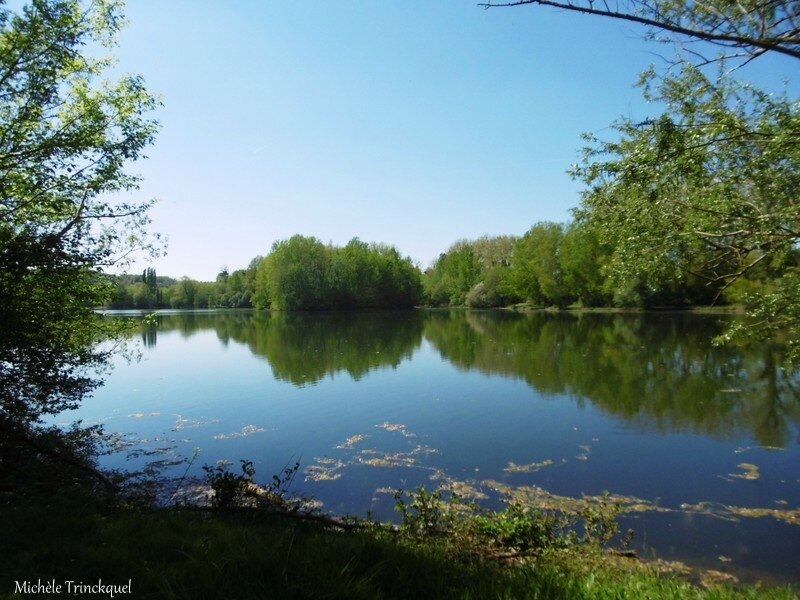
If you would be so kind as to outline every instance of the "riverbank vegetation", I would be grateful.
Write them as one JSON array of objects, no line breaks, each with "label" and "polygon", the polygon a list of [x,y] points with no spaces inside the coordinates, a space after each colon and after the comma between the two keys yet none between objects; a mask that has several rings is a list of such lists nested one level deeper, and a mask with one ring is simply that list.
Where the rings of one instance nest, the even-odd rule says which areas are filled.
[{"label": "riverbank vegetation", "polygon": [[710,280],[695,270],[692,260],[672,264],[670,273],[629,278],[616,277],[618,254],[614,240],[599,233],[594,223],[575,221],[569,224],[537,223],[521,237],[508,235],[456,241],[423,272],[408,258],[403,258],[395,248],[382,244],[368,244],[357,239],[340,248],[313,238],[297,235],[276,243],[266,257],[255,257],[247,268],[230,272],[224,268],[213,282],[157,277],[154,286],[147,282],[148,274],[112,276],[114,295],[105,308],[126,309],[189,308],[266,308],[288,310],[322,310],[362,308],[397,308],[417,305],[483,308],[503,307],[521,303],[541,307],[675,307],[743,305],[755,294],[766,294],[780,285],[783,277],[800,266],[800,251],[789,246],[778,260],[760,261],[734,281]]},{"label": "riverbank vegetation", "polygon": [[573,513],[530,510],[514,503],[502,512],[485,512],[448,492],[419,490],[395,494],[400,523],[393,525],[333,517],[307,510],[308,499],[293,499],[287,491],[294,470],[289,468],[265,488],[254,485],[252,468],[244,462],[241,475],[220,467],[210,468],[196,504],[183,502],[165,507],[152,506],[145,487],[115,479],[116,492],[83,471],[64,469],[55,477],[71,484],[49,489],[23,484],[17,494],[1,493],[0,512],[5,526],[0,548],[7,558],[0,567],[0,577],[7,584],[0,597],[17,599],[12,582],[44,578],[48,580],[127,585],[129,581],[136,598],[317,598],[508,598],[589,599],[606,598],[787,599],[796,597],[790,588],[732,587],[730,577],[716,571],[695,571],[679,563],[637,561],[631,552],[606,548],[620,543],[614,515],[615,507],[611,501]]},{"label": "riverbank vegetation", "polygon": [[[611,558],[601,550],[615,522],[606,514],[566,517],[512,507],[501,513],[481,513],[422,491],[397,498],[403,523],[398,527],[297,518],[299,512],[270,497],[270,506],[164,507],[155,500],[164,490],[157,473],[122,474],[100,471],[96,463],[105,440],[100,427],[58,428],[46,420],[76,405],[99,384],[115,348],[97,341],[120,339],[113,323],[91,310],[98,306],[157,308],[251,307],[295,310],[413,306],[422,303],[486,307],[526,301],[540,305],[641,306],[745,300],[762,323],[759,331],[784,330],[795,341],[799,316],[797,191],[800,180],[800,107],[785,96],[772,96],[731,80],[728,70],[713,80],[690,66],[658,82],[651,74],[644,78],[646,93],[666,107],[665,114],[641,123],[621,122],[614,143],[590,139],[584,162],[574,171],[587,190],[571,224],[539,223],[518,239],[507,236],[455,243],[424,273],[392,247],[353,240],[341,249],[302,235],[274,243],[270,253],[238,271],[223,270],[214,282],[160,279],[152,267],[136,278],[107,276],[108,271],[123,271],[135,253],[158,257],[160,241],[147,233],[149,203],[128,199],[140,180],[127,170],[155,139],[157,102],[137,75],[113,79],[112,60],[98,55],[111,48],[124,20],[117,3],[38,0],[17,10],[0,5],[0,504],[3,596],[14,597],[14,580],[130,578],[143,597],[428,597],[663,598],[792,597],[791,590],[700,588]],[[219,485],[225,473],[211,468],[209,486]],[[780,22],[797,20],[794,12],[778,13]]]}]

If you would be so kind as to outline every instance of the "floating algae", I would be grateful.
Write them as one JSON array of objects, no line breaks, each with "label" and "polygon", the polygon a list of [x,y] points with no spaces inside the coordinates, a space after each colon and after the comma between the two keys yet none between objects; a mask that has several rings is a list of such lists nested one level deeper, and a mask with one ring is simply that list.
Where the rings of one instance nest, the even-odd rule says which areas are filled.
[{"label": "floating algae", "polygon": [[454,480],[450,480],[439,486],[443,489],[459,497],[475,500],[483,500],[488,499],[488,496],[477,488],[471,483],[464,481]]},{"label": "floating algae", "polygon": [[446,479],[448,477],[445,471],[441,469],[434,468],[429,478],[432,481],[436,481]]},{"label": "floating algae", "polygon": [[114,452],[119,452],[148,442],[147,438],[140,438],[134,434],[111,433],[105,440],[106,445]]},{"label": "floating algae", "polygon": [[750,508],[744,507],[728,506],[727,509],[732,513],[745,517],[755,518],[766,517],[771,517],[788,523],[794,525],[800,525],[800,509],[784,509],[758,508]]},{"label": "floating algae", "polygon": [[202,427],[212,423],[219,422],[219,419],[211,418],[188,419],[184,418],[180,415],[176,415],[177,417],[173,430],[174,431],[191,428]]},{"label": "floating algae", "polygon": [[773,446],[746,446],[742,447],[739,447],[734,450],[734,453],[739,454],[747,451],[756,449],[760,450],[775,451],[783,451],[784,448]]},{"label": "floating algae", "polygon": [[483,480],[481,484],[505,497],[508,501],[512,501],[528,507],[574,514],[603,504],[619,506],[619,514],[647,512],[699,514],[737,523],[742,518],[755,518],[770,517],[794,525],[800,525],[800,508],[788,509],[753,507],[742,507],[705,501],[695,504],[683,503],[677,509],[661,506],[650,501],[630,496],[611,494],[589,496],[585,495],[579,498],[553,494],[537,486],[514,486],[494,480]]},{"label": "floating algae", "polygon": [[599,496],[583,496],[579,498],[555,495],[537,486],[512,486],[492,480],[486,480],[481,484],[496,491],[508,499],[530,507],[542,510],[550,510],[568,513],[576,513],[581,512],[590,507],[605,504],[619,505],[621,513],[646,512],[672,512],[672,510],[655,504],[649,501],[635,497],[610,494]]},{"label": "floating algae", "polygon": [[416,437],[416,434],[411,432],[407,429],[406,425],[397,423],[390,423],[386,421],[384,423],[379,425],[375,425],[376,428],[381,428],[387,431],[392,432],[397,432],[401,433],[404,437]]},{"label": "floating algae", "polygon": [[415,459],[407,453],[377,453],[381,455],[370,458],[364,458],[363,455],[356,458],[359,463],[374,467],[383,467],[387,468],[400,467],[411,467],[415,465]]},{"label": "floating algae", "polygon": [[751,507],[741,507],[708,502],[701,502],[697,504],[682,504],[681,509],[686,512],[707,515],[729,521],[738,522],[741,517],[752,518],[771,517],[793,525],[800,525],[800,508],[794,509],[782,509]]},{"label": "floating algae", "polygon": [[513,462],[509,462],[507,467],[503,469],[505,472],[512,473],[530,473],[538,471],[541,469],[554,464],[551,459],[547,459],[541,462],[534,462],[529,464],[519,465]]},{"label": "floating algae", "polygon": [[436,469],[429,467],[420,467],[417,464],[417,457],[421,455],[426,455],[438,453],[437,449],[418,444],[411,450],[407,452],[384,452],[374,449],[363,449],[355,458],[356,463],[362,464],[375,467],[384,467],[388,468],[397,467],[416,467],[430,469],[437,473]]},{"label": "floating algae", "polygon": [[336,446],[337,449],[352,449],[359,442],[365,439],[370,436],[363,434],[357,434],[347,438],[343,443]]},{"label": "floating algae", "polygon": [[228,434],[222,433],[217,434],[213,436],[213,439],[220,440],[238,438],[245,437],[261,432],[265,431],[265,429],[257,427],[254,425],[247,425],[241,429],[241,431]]},{"label": "floating algae", "polygon": [[342,475],[341,470],[347,465],[340,460],[328,457],[315,457],[315,464],[309,465],[304,471],[305,476],[305,481],[333,481],[339,479]]},{"label": "floating algae", "polygon": [[757,480],[760,476],[759,467],[751,463],[739,463],[738,467],[744,471],[743,473],[736,473],[738,474],[729,473],[728,475],[735,478],[747,480]]}]

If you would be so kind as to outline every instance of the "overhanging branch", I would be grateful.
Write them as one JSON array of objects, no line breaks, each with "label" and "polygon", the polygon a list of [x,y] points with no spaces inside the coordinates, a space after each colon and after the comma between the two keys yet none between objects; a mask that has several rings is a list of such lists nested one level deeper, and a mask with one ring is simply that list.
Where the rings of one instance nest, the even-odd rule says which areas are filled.
[{"label": "overhanging branch", "polygon": [[594,8],[591,1],[588,6],[577,5],[569,2],[562,2],[550,0],[518,0],[507,2],[486,2],[477,4],[484,8],[506,7],[536,4],[580,13],[613,18],[633,22],[678,34],[703,40],[714,43],[719,43],[736,47],[747,47],[752,48],[751,54],[757,54],[758,50],[762,52],[770,51],[800,59],[800,39],[790,31],[779,37],[755,37],[733,33],[718,32],[713,29],[705,30],[682,26],[666,19],[651,18],[627,12],[611,10],[604,4],[605,8]]}]

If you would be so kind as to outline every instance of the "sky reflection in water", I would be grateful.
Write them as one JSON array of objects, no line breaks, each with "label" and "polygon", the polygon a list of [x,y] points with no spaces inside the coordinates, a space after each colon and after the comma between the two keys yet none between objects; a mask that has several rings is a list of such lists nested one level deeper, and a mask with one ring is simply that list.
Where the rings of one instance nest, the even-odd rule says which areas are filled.
[{"label": "sky reflection in water", "polygon": [[139,331],[143,360],[128,364],[121,360],[105,385],[72,416],[99,422],[153,455],[127,458],[124,451],[108,457],[106,465],[131,469],[156,459],[182,473],[181,459],[201,452],[189,472],[200,476],[202,463],[252,459],[262,480],[298,459],[304,472],[295,487],[322,500],[324,510],[392,518],[393,489],[443,485],[496,508],[508,496],[546,507],[575,507],[608,490],[624,506],[623,526],[636,530],[634,545],[640,552],[690,561],[750,577],[797,581],[800,550],[800,401],[797,375],[780,371],[781,347],[717,348],[710,343],[730,316],[678,314],[525,314],[461,311],[411,311],[325,314],[265,314],[238,312],[161,314]]}]

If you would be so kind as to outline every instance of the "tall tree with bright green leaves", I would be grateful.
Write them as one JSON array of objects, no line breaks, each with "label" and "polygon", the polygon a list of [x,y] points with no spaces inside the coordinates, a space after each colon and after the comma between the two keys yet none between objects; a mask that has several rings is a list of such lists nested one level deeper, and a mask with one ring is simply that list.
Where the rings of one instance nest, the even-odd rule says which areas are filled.
[{"label": "tall tree with bright green leaves", "polygon": [[625,119],[615,124],[620,138],[609,143],[589,136],[583,161],[573,173],[587,185],[579,215],[598,224],[612,239],[615,249],[607,272],[621,284],[638,279],[653,289],[667,282],[681,282],[693,274],[704,279],[708,287],[719,292],[761,264],[768,264],[781,280],[770,292],[750,299],[758,315],[760,336],[768,329],[788,331],[796,341],[800,336],[800,306],[797,302],[800,277],[794,265],[795,250],[800,240],[800,103],[784,95],[768,94],[723,74],[713,79],[694,67],[686,66],[679,72],[659,79],[651,72],[644,79],[646,98],[663,103],[667,110],[659,117],[643,123]]},{"label": "tall tree with bright green leaves", "polygon": [[747,71],[741,68],[766,54],[800,60],[800,12],[790,0],[712,1],[700,3],[687,0],[628,0],[612,4],[581,0],[512,0],[508,2],[486,2],[484,6],[540,5],[643,24],[646,39],[671,44],[674,52],[664,75],[650,69],[642,78],[646,98],[666,107],[660,116],[643,120],[624,119],[615,124],[618,138],[608,141],[589,136],[582,163],[572,173],[587,184],[578,218],[594,221],[616,246],[606,271],[619,288],[649,293],[659,288],[690,289],[692,297],[722,297],[727,288],[764,266],[777,280],[747,297],[751,319],[722,338],[744,333],[761,337],[770,332],[784,336],[791,345],[790,361],[800,359],[800,278],[793,258],[800,239],[799,207],[800,101],[785,94],[770,94],[739,80]]},{"label": "tall tree with bright green leaves", "polygon": [[103,366],[109,355],[94,344],[104,321],[90,309],[109,300],[110,286],[98,276],[103,269],[126,259],[137,249],[152,250],[154,240],[146,235],[148,201],[130,200],[127,193],[136,190],[139,179],[127,169],[153,141],[157,126],[151,115],[157,104],[140,77],[128,76],[111,81],[105,76],[113,61],[95,55],[100,48],[111,49],[123,19],[117,2],[98,0],[86,5],[73,0],[34,0],[17,11],[0,5],[0,424],[9,438],[30,440],[41,417],[76,405],[99,382],[95,370]]}]

